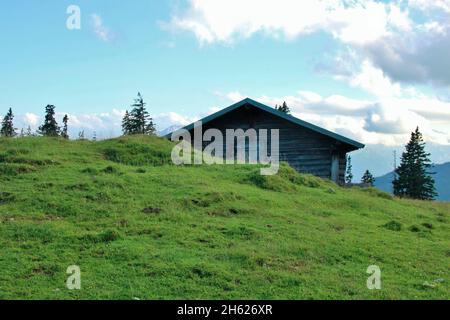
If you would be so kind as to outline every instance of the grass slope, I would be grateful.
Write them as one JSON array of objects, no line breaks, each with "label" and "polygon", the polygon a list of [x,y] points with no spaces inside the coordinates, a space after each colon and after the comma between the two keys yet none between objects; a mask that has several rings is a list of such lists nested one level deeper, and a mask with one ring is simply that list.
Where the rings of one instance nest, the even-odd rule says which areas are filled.
[{"label": "grass slope", "polygon": [[[161,139],[150,137],[128,137],[100,142],[70,141],[40,138],[0,139],[0,299],[163,299],[238,298],[253,299],[356,299],[449,298],[449,267],[450,251],[449,204],[399,200],[374,189],[343,189],[317,178],[299,174],[284,165],[277,176],[260,177],[258,168],[250,166],[170,166],[171,143]],[[77,291],[66,290],[66,268],[71,265],[80,265],[82,273],[82,289]],[[382,290],[368,291],[366,270],[369,265],[378,265],[382,272]]]}]

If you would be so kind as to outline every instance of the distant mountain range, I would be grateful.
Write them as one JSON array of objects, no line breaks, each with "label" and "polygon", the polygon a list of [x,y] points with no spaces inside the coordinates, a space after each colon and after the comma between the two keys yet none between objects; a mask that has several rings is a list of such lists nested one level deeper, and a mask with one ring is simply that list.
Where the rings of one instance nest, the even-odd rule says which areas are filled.
[{"label": "distant mountain range", "polygon": [[175,131],[181,128],[183,126],[178,125],[174,125],[158,132],[157,133],[158,136],[162,137]]},{"label": "distant mountain range", "polygon": [[[394,158],[393,154],[395,150],[397,154],[397,164],[400,164],[400,158],[405,149],[405,146],[390,146],[367,144],[365,148],[349,153],[352,159],[353,169],[353,173],[355,178],[355,182],[359,182],[364,173],[368,168],[374,176],[381,176],[388,172],[392,171],[394,166]],[[426,143],[426,151],[431,154],[430,158],[433,163],[440,164],[446,163],[450,161],[450,145],[441,145],[430,143]]]},{"label": "distant mountain range", "polygon": [[[437,199],[443,201],[450,201],[450,162],[442,164],[436,165],[431,170],[437,174],[433,175],[435,181],[435,186],[438,193]],[[393,171],[383,176],[376,178],[375,185],[378,188],[384,191],[391,193],[393,192],[392,187],[392,182],[394,175]]]}]

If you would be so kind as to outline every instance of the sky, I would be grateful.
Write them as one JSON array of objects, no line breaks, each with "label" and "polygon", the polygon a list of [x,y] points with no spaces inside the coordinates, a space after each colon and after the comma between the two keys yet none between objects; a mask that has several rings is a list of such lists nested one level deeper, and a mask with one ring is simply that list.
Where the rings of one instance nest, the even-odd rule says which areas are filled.
[{"label": "sky", "polygon": [[[108,0],[4,0],[0,5],[0,113],[4,115],[9,107],[14,108],[16,127],[36,129],[42,120],[46,104],[55,104],[59,120],[67,113],[72,138],[82,129],[89,138],[95,130],[98,139],[120,135],[121,117],[140,91],[159,131],[171,126],[185,125],[244,98],[249,97],[271,106],[287,101],[294,116],[367,144],[371,150],[391,151],[405,144],[415,127],[419,126],[427,142],[432,145],[436,161],[449,161],[450,127],[450,0],[409,0],[387,1],[359,0],[166,0],[136,0],[130,1]],[[377,171],[387,170],[392,162],[386,160]]]}]

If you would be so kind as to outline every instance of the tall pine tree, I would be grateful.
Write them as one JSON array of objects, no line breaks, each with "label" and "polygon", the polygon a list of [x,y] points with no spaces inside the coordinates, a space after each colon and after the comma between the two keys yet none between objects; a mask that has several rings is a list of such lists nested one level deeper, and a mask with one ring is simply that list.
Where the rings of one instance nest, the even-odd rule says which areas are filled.
[{"label": "tall pine tree", "polygon": [[132,130],[132,126],[129,113],[130,112],[126,111],[124,116],[122,120],[122,130],[124,135],[128,135],[131,134]]},{"label": "tall pine tree", "polygon": [[45,115],[44,124],[39,127],[39,133],[45,136],[47,136],[56,137],[60,135],[60,129],[56,121],[55,116],[55,106],[51,105],[47,105],[45,109]]},{"label": "tall pine tree", "polygon": [[347,167],[345,180],[346,184],[351,184],[354,176],[353,177],[352,168],[351,156],[348,156],[347,163]]},{"label": "tall pine tree", "polygon": [[0,131],[0,135],[6,137],[13,137],[17,135],[16,130],[14,127],[13,122],[14,116],[11,108],[10,107],[2,122]]},{"label": "tall pine tree", "polygon": [[61,136],[65,139],[69,139],[68,130],[68,123],[69,119],[67,114],[66,114],[63,119],[63,128],[61,132]]},{"label": "tall pine tree", "polygon": [[146,105],[141,94],[138,92],[138,96],[135,100],[134,104],[132,105],[133,109],[128,114],[128,110],[123,118],[122,127],[124,134],[145,134],[147,135],[155,133],[155,129],[153,121],[145,107]]},{"label": "tall pine tree", "polygon": [[434,184],[435,182],[429,170],[432,166],[429,153],[426,153],[422,134],[421,134],[417,126],[416,131],[412,132],[410,140],[406,146],[406,151],[402,154],[400,166],[395,170],[396,174],[396,177],[393,182],[394,193],[396,196],[424,200],[433,200],[437,195]]}]

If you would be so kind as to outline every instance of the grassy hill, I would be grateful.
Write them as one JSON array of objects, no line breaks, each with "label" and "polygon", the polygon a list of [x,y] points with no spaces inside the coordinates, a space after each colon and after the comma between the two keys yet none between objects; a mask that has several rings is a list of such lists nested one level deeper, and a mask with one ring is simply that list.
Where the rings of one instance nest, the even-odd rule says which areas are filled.
[{"label": "grassy hill", "polygon": [[[158,138],[137,136],[98,142],[61,140],[40,138],[0,139],[0,299],[162,299],[238,298],[253,299],[362,299],[449,298],[450,229],[449,224],[450,204],[392,199],[389,195],[375,189],[343,189],[327,181],[298,173],[284,165],[277,176],[265,177],[259,175],[259,169],[252,166],[174,166],[170,164],[171,143]],[[65,285],[69,265],[80,265],[82,273],[82,290],[70,292]],[[382,290],[370,291],[366,286],[368,265],[378,265],[382,272]]]},{"label": "grassy hill", "polygon": [[[444,201],[450,201],[450,162],[442,164],[434,165],[431,171],[435,180],[435,187],[438,194],[437,200]],[[376,178],[375,185],[378,188],[384,191],[391,193],[393,192],[392,186],[392,182],[394,175],[393,171],[387,174],[380,177]]]}]

